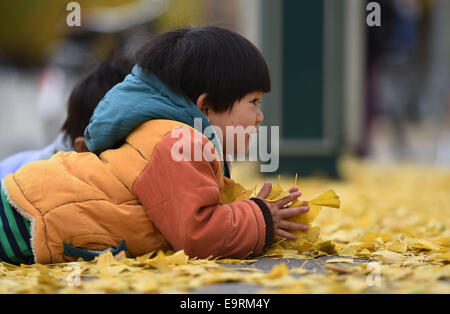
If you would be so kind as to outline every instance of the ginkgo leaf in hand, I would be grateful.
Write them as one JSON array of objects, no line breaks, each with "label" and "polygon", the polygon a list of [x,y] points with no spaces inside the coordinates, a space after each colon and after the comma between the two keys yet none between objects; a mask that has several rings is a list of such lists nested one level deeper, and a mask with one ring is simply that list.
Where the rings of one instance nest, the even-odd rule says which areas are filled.
[{"label": "ginkgo leaf in hand", "polygon": [[279,183],[274,185],[273,185],[271,190],[269,193],[269,194],[264,200],[268,202],[275,202],[286,197],[291,196],[289,195],[291,194],[284,190],[280,183],[280,176],[278,177]]},{"label": "ginkgo leaf in hand", "polygon": [[233,183],[226,184],[220,192],[220,200],[221,204],[229,204],[240,200],[249,199],[253,193],[254,192],[253,190],[249,190],[244,187],[238,183],[232,182]]},{"label": "ginkgo leaf in hand", "polygon": [[286,241],[282,244],[284,248],[291,249],[295,248],[302,252],[309,250],[318,239],[320,229],[317,227],[311,227],[311,223],[315,220],[322,210],[322,206],[337,208],[340,206],[339,198],[333,190],[329,190],[312,200],[308,202],[297,199],[293,201],[289,207],[296,207],[307,206],[309,207],[309,211],[287,219],[289,221],[298,223],[308,225],[307,231],[295,230],[289,230],[298,237],[296,240],[290,240]]},{"label": "ginkgo leaf in hand", "polygon": [[320,213],[322,208],[322,207],[314,204],[303,201],[297,199],[293,201],[289,207],[291,208],[294,207],[308,206],[309,207],[309,211],[305,213],[303,213],[287,219],[289,221],[307,225],[314,221]]},{"label": "ginkgo leaf in hand", "polygon": [[297,199],[293,201],[289,207],[291,208],[294,207],[309,206],[309,211],[305,213],[292,217],[286,220],[298,223],[307,225],[313,222],[321,212],[322,206],[330,207],[335,208],[340,208],[340,202],[339,198],[333,190],[328,190],[328,191],[320,195],[314,199],[308,202]]}]

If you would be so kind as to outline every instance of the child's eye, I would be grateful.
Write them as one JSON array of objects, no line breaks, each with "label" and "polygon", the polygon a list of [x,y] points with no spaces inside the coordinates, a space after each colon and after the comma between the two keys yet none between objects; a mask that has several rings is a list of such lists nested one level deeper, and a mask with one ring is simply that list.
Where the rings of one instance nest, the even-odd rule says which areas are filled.
[{"label": "child's eye", "polygon": [[259,99],[255,99],[249,102],[257,106],[259,105],[260,101]]}]

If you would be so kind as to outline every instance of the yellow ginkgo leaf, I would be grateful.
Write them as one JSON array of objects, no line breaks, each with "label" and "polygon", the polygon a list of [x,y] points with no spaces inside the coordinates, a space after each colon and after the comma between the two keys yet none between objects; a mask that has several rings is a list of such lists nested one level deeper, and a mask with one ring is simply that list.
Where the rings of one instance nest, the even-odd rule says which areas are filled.
[{"label": "yellow ginkgo leaf", "polygon": [[312,200],[308,202],[302,201],[298,199],[293,201],[289,207],[291,208],[294,207],[309,206],[309,211],[305,213],[290,218],[287,220],[294,222],[307,225],[313,222],[317,217],[320,213],[322,208],[321,206],[325,206],[329,207],[338,208],[340,207],[340,202],[338,197],[333,190],[329,190]]},{"label": "yellow ginkgo leaf", "polygon": [[394,234],[386,233],[380,233],[371,232],[367,233],[360,239],[361,243],[359,246],[360,249],[366,248],[370,250],[374,250],[378,247],[381,247],[380,242],[386,243],[392,241],[393,235]]},{"label": "yellow ginkgo leaf", "polygon": [[178,251],[172,255],[166,256],[167,261],[169,264],[180,265],[184,265],[188,263],[189,257],[185,254],[184,250],[179,250],[181,251]]},{"label": "yellow ginkgo leaf", "polygon": [[108,267],[110,266],[119,264],[119,263],[114,257],[110,251],[108,251],[96,257],[96,262],[99,267]]},{"label": "yellow ginkgo leaf", "polygon": [[429,261],[435,261],[450,262],[450,252],[446,252],[448,253],[441,253],[433,254],[430,256],[428,256],[426,260]]},{"label": "yellow ginkgo leaf", "polygon": [[240,200],[249,199],[253,193],[255,191],[253,190],[248,190],[238,183],[234,182],[228,184],[226,184],[220,192],[220,200],[221,204],[229,204]]},{"label": "yellow ginkgo leaf", "polygon": [[169,271],[171,269],[170,265],[183,265],[188,263],[189,257],[185,254],[184,250],[177,251],[177,252],[171,255],[165,255],[163,251],[159,250],[161,251],[158,251],[157,256],[147,261],[147,264],[156,268],[160,271],[163,272]]},{"label": "yellow ginkgo leaf", "polygon": [[336,254],[337,253],[335,247],[335,245],[333,241],[328,240],[320,243],[319,243],[315,246],[315,250],[319,251],[324,252],[330,255],[332,254]]},{"label": "yellow ginkgo leaf", "polygon": [[329,190],[310,201],[308,202],[317,205],[328,207],[336,208],[340,208],[340,202],[339,195],[338,197],[334,191],[334,190],[331,189]]},{"label": "yellow ginkgo leaf", "polygon": [[148,265],[152,266],[162,272],[166,272],[170,270],[169,263],[163,251],[159,250],[161,251],[158,251],[157,256],[149,260],[148,261]]},{"label": "yellow ginkgo leaf", "polygon": [[357,255],[363,257],[371,256],[371,252],[367,249],[365,248],[361,250],[355,255]]},{"label": "yellow ginkgo leaf", "polygon": [[434,240],[433,242],[438,245],[448,248],[450,248],[450,236],[446,236],[448,237],[442,237]]},{"label": "yellow ginkgo leaf", "polygon": [[145,264],[155,252],[156,251],[152,251],[144,255],[136,257],[136,259],[135,259],[138,264]]},{"label": "yellow ginkgo leaf", "polygon": [[310,225],[308,225],[308,228],[305,232],[297,230],[295,231],[289,230],[293,233],[298,237],[294,240],[287,240],[279,244],[286,249],[295,249],[300,252],[304,252],[311,249],[314,245],[317,240],[318,240],[320,232],[320,227],[313,227]]},{"label": "yellow ginkgo leaf", "polygon": [[248,264],[256,262],[256,260],[237,259],[226,258],[222,258],[224,259],[218,259],[216,262],[220,264]]},{"label": "yellow ginkgo leaf", "polygon": [[386,250],[382,250],[384,251],[380,251],[374,252],[373,251],[372,256],[379,256],[385,265],[386,264],[392,264],[402,260],[406,258],[401,254],[394,252],[393,252]]},{"label": "yellow ginkgo leaf", "polygon": [[393,241],[389,243],[388,242],[387,249],[390,251],[399,253],[403,253],[407,252],[408,248],[408,246],[406,242],[400,239],[393,239]]},{"label": "yellow ginkgo leaf", "polygon": [[353,259],[347,258],[334,258],[326,260],[326,263],[344,263],[355,264],[355,261]]},{"label": "yellow ginkgo leaf", "polygon": [[50,275],[50,270],[47,266],[39,264],[38,263],[37,267],[40,273],[40,275],[38,278],[38,283],[42,285],[48,285],[56,288],[62,286],[62,284]]},{"label": "yellow ginkgo leaf", "polygon": [[289,207],[296,207],[307,206],[309,207],[309,211],[305,213],[297,215],[298,216],[291,217],[286,220],[307,225],[313,222],[317,217],[320,214],[322,207],[317,205],[305,202],[297,199],[293,201]]},{"label": "yellow ginkgo leaf", "polygon": [[288,192],[284,191],[282,187],[278,185],[274,185],[276,186],[273,186],[269,194],[264,200],[268,202],[275,202],[284,198],[290,195]]},{"label": "yellow ginkgo leaf", "polygon": [[357,251],[353,246],[349,245],[343,248],[343,249],[339,251],[339,255],[342,256],[347,256],[351,257],[356,255],[357,253]]},{"label": "yellow ginkgo leaf", "polygon": [[317,227],[311,227],[311,223],[315,220],[322,210],[322,206],[337,208],[340,206],[339,198],[333,190],[328,190],[328,191],[320,195],[313,200],[308,202],[297,199],[290,204],[289,208],[295,207],[308,206],[310,211],[287,219],[289,221],[298,223],[308,225],[308,230],[305,232],[299,230],[289,231],[296,235],[298,239],[283,242],[283,247],[290,249],[297,249],[301,252],[304,252],[312,248],[314,244],[318,239],[320,229]]},{"label": "yellow ginkgo leaf", "polygon": [[432,242],[425,239],[413,239],[409,241],[409,244],[412,249],[421,250],[438,250],[442,248],[442,247]]},{"label": "yellow ginkgo leaf", "polygon": [[268,202],[275,202],[288,196],[290,196],[290,193],[284,190],[280,183],[280,175],[278,178],[278,184],[272,185],[272,188],[268,195],[264,200]]},{"label": "yellow ginkgo leaf", "polygon": [[272,270],[267,274],[264,276],[268,279],[274,279],[285,276],[286,275],[289,273],[289,270],[285,263],[284,263],[277,265],[273,266]]}]

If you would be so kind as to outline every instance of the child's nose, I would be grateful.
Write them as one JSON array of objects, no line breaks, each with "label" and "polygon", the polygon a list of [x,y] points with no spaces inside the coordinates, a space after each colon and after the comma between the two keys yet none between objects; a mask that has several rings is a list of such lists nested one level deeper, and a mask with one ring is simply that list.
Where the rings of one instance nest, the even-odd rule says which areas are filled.
[{"label": "child's nose", "polygon": [[258,110],[257,120],[256,123],[257,125],[261,123],[264,119],[264,116],[262,112],[260,111],[262,110]]}]

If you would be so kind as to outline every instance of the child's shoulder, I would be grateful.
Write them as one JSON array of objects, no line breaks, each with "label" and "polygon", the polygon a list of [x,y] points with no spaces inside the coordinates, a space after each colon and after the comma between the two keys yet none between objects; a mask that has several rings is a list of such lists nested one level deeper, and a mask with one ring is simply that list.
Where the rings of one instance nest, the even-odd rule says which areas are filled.
[{"label": "child's shoulder", "polygon": [[126,141],[129,144],[137,150],[144,156],[150,158],[153,154],[157,146],[159,150],[169,150],[171,153],[174,149],[183,148],[187,151],[196,152],[195,149],[201,149],[200,154],[202,155],[208,147],[211,152],[215,155],[215,150],[214,146],[207,137],[190,126],[184,123],[178,121],[161,119],[157,119],[143,123],[127,136]]}]

